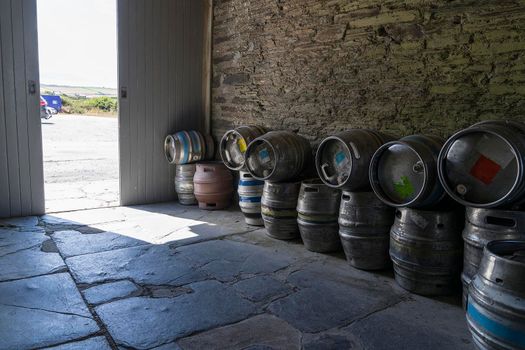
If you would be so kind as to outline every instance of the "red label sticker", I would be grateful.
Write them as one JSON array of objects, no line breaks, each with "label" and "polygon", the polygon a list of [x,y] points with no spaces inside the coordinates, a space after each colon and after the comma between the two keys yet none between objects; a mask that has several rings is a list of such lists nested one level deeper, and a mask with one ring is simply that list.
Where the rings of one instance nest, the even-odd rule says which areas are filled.
[{"label": "red label sticker", "polygon": [[488,158],[482,155],[481,155],[470,171],[470,174],[488,186],[501,169],[500,165]]}]

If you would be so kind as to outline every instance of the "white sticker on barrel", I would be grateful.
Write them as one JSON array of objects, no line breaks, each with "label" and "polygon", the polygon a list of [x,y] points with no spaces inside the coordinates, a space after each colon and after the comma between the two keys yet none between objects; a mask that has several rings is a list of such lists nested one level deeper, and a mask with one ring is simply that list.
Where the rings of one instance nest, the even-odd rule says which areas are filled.
[{"label": "white sticker on barrel", "polygon": [[428,221],[422,216],[414,212],[413,212],[411,216],[411,221],[419,227],[419,228],[424,229],[428,226]]},{"label": "white sticker on barrel", "polygon": [[494,139],[484,136],[476,145],[476,150],[482,155],[497,164],[504,170],[512,161],[515,157],[514,153],[512,152],[506,144],[499,143],[495,143]]},{"label": "white sticker on barrel", "polygon": [[265,148],[260,151],[259,152],[259,157],[262,163],[266,163],[270,161],[270,158],[268,150]]}]

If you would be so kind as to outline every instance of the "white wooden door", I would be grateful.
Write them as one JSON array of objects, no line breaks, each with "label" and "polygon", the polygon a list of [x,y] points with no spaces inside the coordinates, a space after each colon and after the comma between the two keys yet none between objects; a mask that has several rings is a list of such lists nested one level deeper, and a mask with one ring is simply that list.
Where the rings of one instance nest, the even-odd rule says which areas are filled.
[{"label": "white wooden door", "polygon": [[165,159],[163,147],[165,135],[181,130],[204,130],[206,125],[207,74],[205,66],[207,50],[208,36],[210,0],[118,0],[119,83],[120,89],[119,107],[120,188],[121,204],[126,205],[168,201],[176,198],[174,187],[174,167],[169,165]]},{"label": "white wooden door", "polygon": [[0,217],[11,217],[43,214],[45,210],[42,147],[42,138],[39,105],[40,91],[39,82],[37,25],[36,0],[0,0]]}]

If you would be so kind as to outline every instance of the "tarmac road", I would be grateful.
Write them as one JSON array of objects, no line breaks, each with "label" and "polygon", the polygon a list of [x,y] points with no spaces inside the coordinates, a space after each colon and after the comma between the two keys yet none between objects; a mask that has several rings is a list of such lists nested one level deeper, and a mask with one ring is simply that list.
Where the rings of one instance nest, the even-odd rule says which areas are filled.
[{"label": "tarmac road", "polygon": [[52,212],[113,206],[118,205],[119,201],[118,137],[118,119],[114,117],[103,117],[72,115],[57,115],[48,120],[42,120],[45,189],[46,201],[46,212]]}]

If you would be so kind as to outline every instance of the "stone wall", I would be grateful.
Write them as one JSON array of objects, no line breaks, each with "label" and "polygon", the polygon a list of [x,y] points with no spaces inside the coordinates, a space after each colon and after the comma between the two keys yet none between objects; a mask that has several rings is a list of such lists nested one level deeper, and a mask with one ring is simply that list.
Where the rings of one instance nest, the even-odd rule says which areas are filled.
[{"label": "stone wall", "polygon": [[523,120],[525,89],[525,1],[492,0],[488,1],[356,0],[215,0],[214,5],[212,109],[212,126],[215,137],[221,137],[225,130],[239,124],[260,124],[275,129],[295,130],[317,144],[324,135],[355,127],[375,128],[403,136],[413,133],[432,133],[444,136],[480,120],[505,118]]}]

